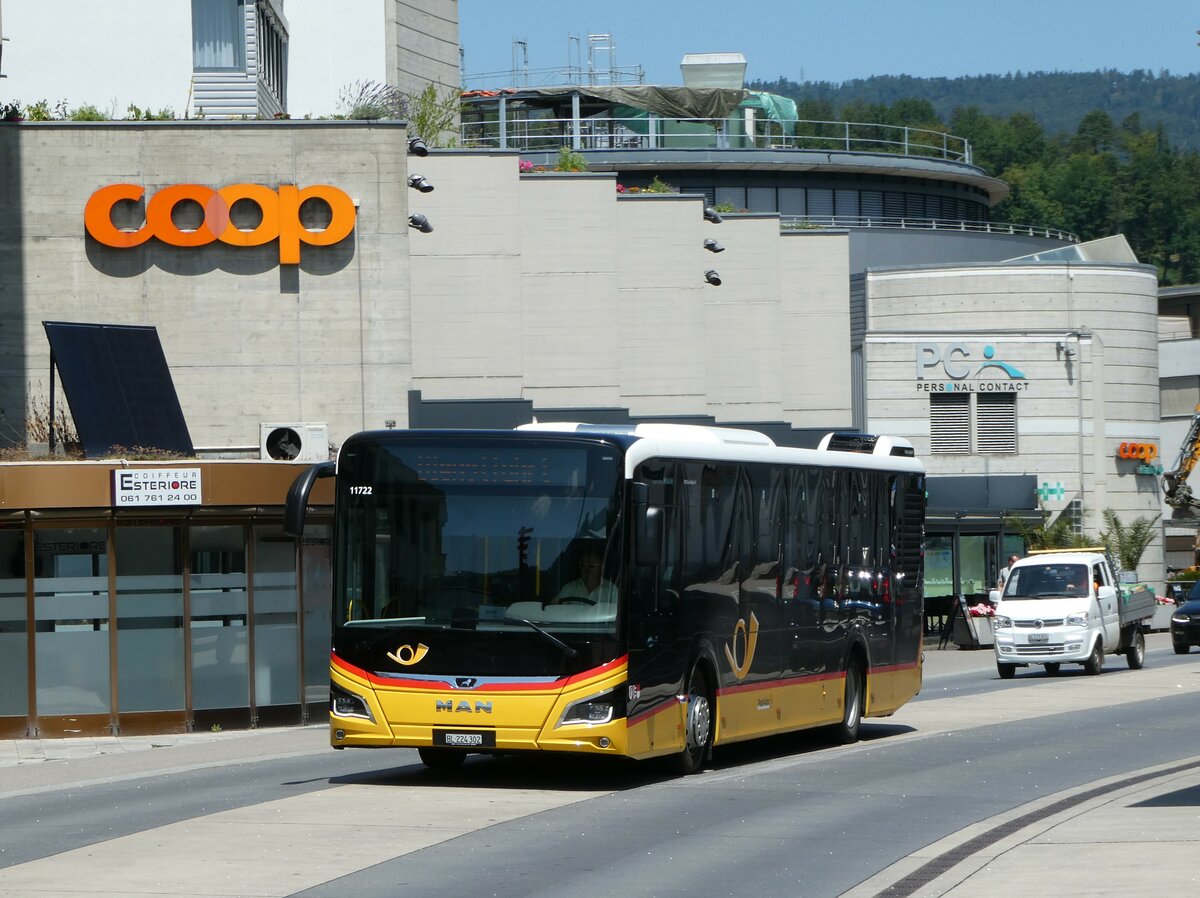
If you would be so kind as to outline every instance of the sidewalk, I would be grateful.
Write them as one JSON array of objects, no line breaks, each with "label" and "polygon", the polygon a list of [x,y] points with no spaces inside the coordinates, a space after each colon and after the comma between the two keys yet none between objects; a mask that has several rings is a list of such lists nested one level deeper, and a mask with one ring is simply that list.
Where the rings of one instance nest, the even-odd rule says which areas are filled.
[{"label": "sidewalk", "polygon": [[1103,896],[1196,895],[1200,890],[1200,871],[1195,860],[1200,831],[1200,756],[1104,780],[1038,800],[970,826],[897,862],[839,898],[1012,898],[1061,898],[1074,895]]}]

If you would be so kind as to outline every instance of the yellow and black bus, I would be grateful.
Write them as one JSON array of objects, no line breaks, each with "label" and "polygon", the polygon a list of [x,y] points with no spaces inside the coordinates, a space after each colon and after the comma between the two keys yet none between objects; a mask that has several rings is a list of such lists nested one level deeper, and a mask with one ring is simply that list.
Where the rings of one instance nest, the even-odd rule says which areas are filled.
[{"label": "yellow and black bus", "polygon": [[297,478],[288,500],[288,530],[299,534],[314,479],[336,473],[330,740],[334,747],[415,746],[429,767],[455,767],[471,752],[561,751],[639,758],[673,756],[684,773],[700,769],[716,745],[797,729],[828,726],[840,741],[856,741],[861,717],[888,716],[919,691],[921,678],[924,470],[906,441],[862,434],[829,434],[816,450],[785,448],[754,431],[669,424],[610,425],[532,424],[510,431],[388,431],[357,434],[345,442],[336,461],[315,466]]}]

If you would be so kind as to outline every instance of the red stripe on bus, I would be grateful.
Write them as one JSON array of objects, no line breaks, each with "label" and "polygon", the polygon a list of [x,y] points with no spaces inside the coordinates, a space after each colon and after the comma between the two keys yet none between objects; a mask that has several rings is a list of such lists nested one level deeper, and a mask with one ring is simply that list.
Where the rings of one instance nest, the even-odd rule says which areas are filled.
[{"label": "red stripe on bus", "polygon": [[627,725],[632,726],[638,724],[652,717],[669,710],[678,703],[678,698],[672,697],[661,702],[638,714],[627,719]]},{"label": "red stripe on bus", "polygon": [[[562,690],[570,685],[608,673],[627,662],[626,655],[597,667],[568,677],[544,682],[511,682],[484,684],[470,691],[476,693],[485,693]],[[374,685],[396,688],[407,688],[434,691],[456,691],[449,682],[411,679],[404,677],[383,677],[360,668],[331,653],[331,664],[350,674],[366,680]]]}]

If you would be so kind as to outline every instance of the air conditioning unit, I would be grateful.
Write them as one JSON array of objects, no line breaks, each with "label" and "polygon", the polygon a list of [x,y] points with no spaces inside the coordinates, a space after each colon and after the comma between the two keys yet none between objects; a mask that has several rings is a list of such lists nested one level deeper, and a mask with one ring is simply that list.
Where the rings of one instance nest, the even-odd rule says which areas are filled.
[{"label": "air conditioning unit", "polygon": [[328,460],[329,456],[329,444],[328,425],[321,423],[260,423],[260,458],[265,461],[292,462],[303,462],[308,463]]}]

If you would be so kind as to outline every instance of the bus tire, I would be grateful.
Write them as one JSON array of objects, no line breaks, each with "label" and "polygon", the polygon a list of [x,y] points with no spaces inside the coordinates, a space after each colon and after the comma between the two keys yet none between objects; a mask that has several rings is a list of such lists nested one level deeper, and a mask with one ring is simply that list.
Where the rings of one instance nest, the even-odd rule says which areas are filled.
[{"label": "bus tire", "polygon": [[703,665],[697,661],[689,677],[686,696],[685,721],[685,745],[677,761],[678,772],[685,776],[699,772],[707,759],[713,738],[712,718],[713,708],[707,677]]},{"label": "bus tire", "polygon": [[846,673],[842,721],[834,727],[834,738],[840,744],[851,744],[858,741],[860,725],[863,713],[865,690],[865,679],[861,662],[857,656],[851,656]]},{"label": "bus tire", "polygon": [[418,753],[423,764],[432,770],[443,771],[458,769],[465,762],[466,752],[454,749],[435,747],[419,747]]},{"label": "bus tire", "polygon": [[1145,643],[1144,636],[1139,627],[1135,630],[1126,653],[1126,658],[1129,669],[1134,670],[1139,670],[1144,666],[1145,652]]}]

